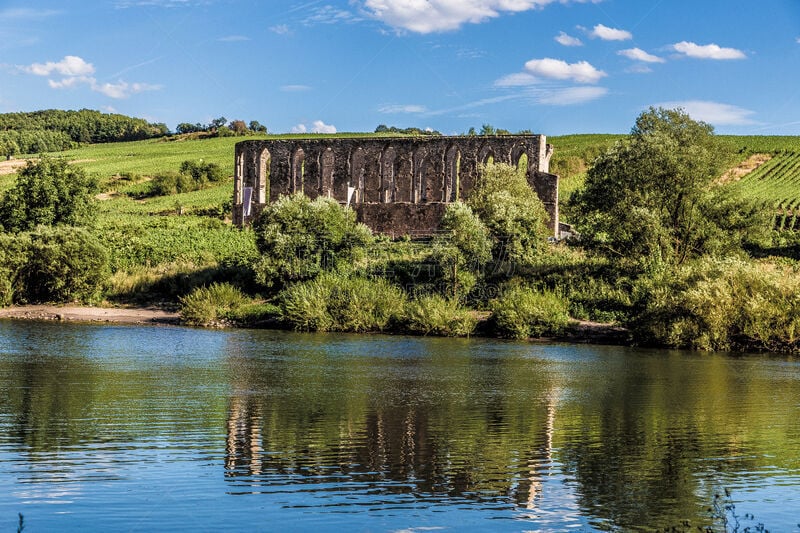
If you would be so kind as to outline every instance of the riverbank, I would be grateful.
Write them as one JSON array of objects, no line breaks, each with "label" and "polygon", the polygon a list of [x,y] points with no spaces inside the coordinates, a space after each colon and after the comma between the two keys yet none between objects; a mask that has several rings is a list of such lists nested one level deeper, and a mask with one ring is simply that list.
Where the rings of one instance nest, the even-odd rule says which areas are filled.
[{"label": "riverbank", "polygon": [[[0,309],[0,319],[44,320],[139,325],[181,325],[181,318],[178,313],[150,307],[146,308],[130,308],[39,305],[27,305],[25,306],[16,306]],[[628,330],[619,325],[586,321],[574,321],[563,334],[555,337],[534,338],[530,340],[541,342],[565,342],[578,344],[623,345],[630,344]],[[269,323],[274,327],[276,323]]]},{"label": "riverbank", "polygon": [[181,323],[179,314],[154,308],[107,308],[74,306],[29,305],[25,306],[16,306],[0,309],[0,319],[50,320],[84,322],[96,322],[120,324],[176,325]]}]

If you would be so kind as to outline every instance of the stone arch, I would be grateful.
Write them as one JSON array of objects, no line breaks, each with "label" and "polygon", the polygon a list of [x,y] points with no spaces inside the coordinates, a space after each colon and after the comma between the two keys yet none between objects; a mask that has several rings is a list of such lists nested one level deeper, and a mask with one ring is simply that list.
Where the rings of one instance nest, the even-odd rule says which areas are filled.
[{"label": "stone arch", "polygon": [[420,202],[427,203],[444,201],[445,183],[445,173],[443,155],[435,152],[426,155],[420,162]]},{"label": "stone arch", "polygon": [[303,188],[305,171],[305,152],[302,147],[297,147],[294,151],[291,158],[291,184],[290,189],[292,193],[304,192]]},{"label": "stone arch", "polygon": [[380,188],[380,201],[384,203],[392,203],[395,199],[395,185],[396,165],[397,151],[390,145],[385,148],[381,154],[380,175],[381,173]]},{"label": "stone arch", "polygon": [[459,199],[460,177],[461,151],[456,145],[452,145],[447,151],[445,157],[445,170],[444,201],[449,202],[455,201]]},{"label": "stone arch", "polygon": [[331,147],[326,147],[323,151],[320,157],[320,167],[321,195],[331,197],[333,193],[334,170],[335,166],[335,156]]},{"label": "stone arch", "polygon": [[244,184],[244,154],[240,152],[236,156],[235,176],[234,185],[234,204],[238,205],[242,203],[242,191]]},{"label": "stone arch", "polygon": [[493,148],[488,144],[484,144],[480,150],[478,156],[478,164],[486,164],[494,161],[495,157],[495,152]]},{"label": "stone arch", "polygon": [[[350,177],[349,186],[355,188],[354,196],[350,202],[354,204],[363,202],[365,183],[364,175],[365,171],[365,150],[359,146],[352,151],[350,157]],[[348,199],[345,196],[345,201]]]},{"label": "stone arch", "polygon": [[263,148],[259,154],[256,179],[256,201],[260,204],[265,204],[269,195],[269,189],[271,169],[271,154],[267,148]]}]

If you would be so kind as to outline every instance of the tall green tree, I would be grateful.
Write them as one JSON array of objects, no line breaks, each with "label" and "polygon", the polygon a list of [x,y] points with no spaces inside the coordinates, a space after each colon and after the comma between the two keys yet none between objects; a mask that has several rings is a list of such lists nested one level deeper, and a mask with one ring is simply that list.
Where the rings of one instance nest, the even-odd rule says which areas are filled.
[{"label": "tall green tree", "polygon": [[506,269],[528,265],[545,249],[549,232],[546,225],[548,217],[543,204],[529,184],[524,172],[510,165],[499,163],[482,166],[478,179],[467,203],[487,227],[493,240],[492,259],[498,269]]},{"label": "tall green tree", "polygon": [[333,199],[321,197],[313,201],[301,193],[290,196],[285,196],[267,206],[254,225],[257,247],[261,255],[254,265],[257,281],[268,287],[280,286],[288,282],[312,279],[325,271],[331,271],[351,263],[358,254],[373,239],[369,228],[357,222],[355,212],[351,209],[342,207]]},{"label": "tall green tree", "polygon": [[44,157],[37,161],[31,161],[20,171],[14,187],[6,192],[0,202],[0,222],[5,230],[15,232],[31,230],[39,225],[81,225],[89,221],[93,215],[94,205],[94,196],[98,188],[96,180],[87,176],[82,168],[67,164],[67,160]]},{"label": "tall green tree", "polygon": [[750,238],[764,227],[763,209],[717,184],[724,165],[724,152],[719,147],[710,125],[693,119],[681,109],[651,108],[639,116],[628,138],[618,143],[598,158],[588,172],[585,186],[572,197],[570,208],[575,214],[575,221],[585,243],[612,256],[632,259],[646,265],[678,265],[691,258],[710,253],[723,253],[739,247],[743,240]]},{"label": "tall green tree", "polygon": [[441,223],[442,232],[433,239],[432,258],[441,270],[442,276],[450,296],[456,299],[469,293],[477,282],[485,266],[491,258],[492,243],[489,232],[485,225],[469,206],[459,201],[448,205]]}]

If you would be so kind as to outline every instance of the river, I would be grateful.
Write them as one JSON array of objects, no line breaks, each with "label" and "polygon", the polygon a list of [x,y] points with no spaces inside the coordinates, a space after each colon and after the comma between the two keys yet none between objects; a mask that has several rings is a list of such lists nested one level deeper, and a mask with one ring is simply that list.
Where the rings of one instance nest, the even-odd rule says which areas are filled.
[{"label": "river", "polygon": [[317,335],[255,330],[217,331],[172,327],[103,326],[41,322],[0,321],[0,531],[13,531],[22,513],[26,531],[436,531],[647,531],[690,522],[692,526],[712,524],[708,509],[727,488],[740,516],[751,513],[771,531],[797,531],[800,520],[800,362],[780,356],[716,354],[594,346],[392,336]]}]

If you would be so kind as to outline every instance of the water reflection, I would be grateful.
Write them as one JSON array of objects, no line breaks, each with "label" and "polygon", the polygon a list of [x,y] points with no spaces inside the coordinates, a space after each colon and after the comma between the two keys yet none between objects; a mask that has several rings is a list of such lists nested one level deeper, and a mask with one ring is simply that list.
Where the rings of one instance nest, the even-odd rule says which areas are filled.
[{"label": "water reflection", "polygon": [[[446,502],[461,500],[515,510],[517,519],[554,503],[544,501],[555,483],[574,487],[578,505],[595,527],[639,527],[679,523],[688,518],[701,521],[714,492],[740,474],[770,477],[777,469],[798,480],[798,368],[777,382],[763,375],[781,362],[679,353],[632,352],[606,348],[591,349],[583,361],[558,350],[507,345],[495,355],[496,346],[468,342],[454,349],[451,341],[397,340],[405,345],[390,357],[365,355],[354,340],[353,352],[333,355],[326,341],[317,346],[304,341],[292,355],[260,357],[258,351],[229,360],[239,379],[230,398],[226,474],[231,482],[249,488],[308,483],[320,491],[342,491],[350,482],[373,494],[409,494],[417,501]],[[777,409],[762,402],[764,393],[794,400]],[[765,430],[774,437],[763,441]]]},{"label": "water reflection", "polygon": [[[179,529],[193,518],[197,529],[257,529],[266,517],[305,529],[323,526],[351,529],[401,529],[413,526],[470,529],[653,529],[689,520],[700,524],[714,491],[731,486],[743,512],[753,512],[773,530],[789,530],[800,518],[791,510],[800,508],[800,364],[792,360],[594,347],[549,346],[469,340],[293,334],[277,332],[210,332],[172,328],[112,328],[0,322],[0,486],[0,518],[24,510],[56,529],[127,529],[133,519],[146,528]],[[112,515],[99,517],[86,509],[116,509]],[[171,505],[156,508],[141,503],[166,499]],[[84,518],[63,523],[63,512]],[[264,517],[247,511],[265,507]]]}]

